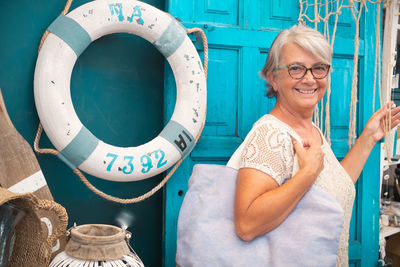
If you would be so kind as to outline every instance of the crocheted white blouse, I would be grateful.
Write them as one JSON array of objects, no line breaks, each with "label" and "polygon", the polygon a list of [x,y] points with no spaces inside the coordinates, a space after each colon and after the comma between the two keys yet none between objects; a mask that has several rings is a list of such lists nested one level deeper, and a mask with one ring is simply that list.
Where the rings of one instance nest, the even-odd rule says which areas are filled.
[{"label": "crocheted white blouse", "polygon": [[[297,156],[295,155],[291,136],[300,141],[302,140],[292,128],[272,115],[267,114],[257,121],[243,143],[235,153],[227,165],[236,169],[247,167],[256,169],[264,172],[272,177],[280,185],[287,179],[291,178],[293,173],[297,172],[298,168]],[[324,168],[319,175],[314,184],[318,186],[334,197],[340,204],[344,212],[344,222],[340,238],[337,261],[336,266],[348,266],[348,249],[349,229],[355,193],[354,185],[351,179],[336,158],[328,143],[319,130],[323,142],[322,149],[325,155],[324,160]]]}]

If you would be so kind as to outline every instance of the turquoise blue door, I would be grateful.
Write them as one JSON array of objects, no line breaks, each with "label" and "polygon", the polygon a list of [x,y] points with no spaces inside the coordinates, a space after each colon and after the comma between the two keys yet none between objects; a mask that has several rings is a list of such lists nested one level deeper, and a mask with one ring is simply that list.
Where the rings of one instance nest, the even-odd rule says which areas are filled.
[{"label": "turquoise blue door", "polygon": [[[211,163],[224,164],[245,137],[254,122],[273,107],[274,101],[266,98],[264,82],[259,78],[257,73],[263,66],[270,46],[274,38],[280,30],[296,24],[299,12],[299,2],[295,0],[286,1],[258,0],[228,0],[222,1],[200,0],[168,0],[167,10],[174,16],[179,18],[187,28],[200,27],[205,31],[209,44],[208,99],[208,107],[206,124],[202,136],[194,150],[181,166],[167,185],[166,192],[165,249],[165,266],[175,266],[176,238],[176,225],[180,206],[187,188],[187,182],[194,164],[201,163]],[[379,150],[375,148],[356,186],[357,193],[351,225],[350,242],[350,266],[376,266],[378,257],[379,159]],[[350,12],[340,17],[336,38],[333,64],[331,106],[331,129],[333,150],[340,160],[348,151],[347,139],[349,120],[351,83],[353,71],[354,36],[355,28]],[[357,132],[359,133],[372,112],[373,65],[374,61],[374,40],[376,15],[375,6],[368,5],[369,15],[363,14],[360,27],[359,70]],[[167,119],[172,113],[174,105],[174,84],[171,72],[167,65],[165,74],[166,80],[166,109]],[[199,51],[202,55],[202,49],[200,44]]]},{"label": "turquoise blue door", "polygon": [[[164,58],[151,44],[135,36],[124,34],[113,34],[102,38],[92,43],[76,62],[71,81],[71,92],[74,106],[80,119],[86,127],[100,139],[118,146],[135,146],[150,141],[163,129],[163,70]],[[63,9],[66,1],[40,1],[20,0],[18,1],[0,1],[0,84],[10,116],[16,127],[29,143],[33,144],[38,122],[33,96],[33,76],[39,42],[44,31]],[[43,172],[56,201],[66,207],[69,217],[69,227],[75,222],[79,224],[94,223],[117,224],[115,217],[122,212],[130,213],[132,220],[129,229],[132,233],[131,244],[147,266],[162,266],[163,192],[159,192],[146,201],[137,204],[123,205],[110,202],[99,197],[85,187],[66,165],[53,156],[45,155],[38,157]],[[125,183],[104,181],[93,177],[88,177],[98,188],[110,194],[124,198],[129,198],[145,193],[160,182],[160,176],[137,182]],[[164,10],[164,0],[149,0],[145,2]],[[74,0],[71,10],[89,1],[90,0]],[[52,147],[45,135],[41,143],[41,147]]]}]

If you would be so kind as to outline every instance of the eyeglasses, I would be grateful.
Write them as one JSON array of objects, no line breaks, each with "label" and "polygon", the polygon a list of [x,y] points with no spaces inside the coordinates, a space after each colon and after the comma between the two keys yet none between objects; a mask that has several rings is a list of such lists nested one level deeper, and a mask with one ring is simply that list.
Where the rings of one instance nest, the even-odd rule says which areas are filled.
[{"label": "eyeglasses", "polygon": [[326,64],[319,64],[315,65],[310,68],[308,68],[303,65],[297,63],[295,64],[290,64],[283,66],[277,67],[277,69],[282,69],[287,68],[288,70],[289,75],[294,79],[299,80],[303,78],[306,74],[308,70],[310,70],[312,75],[315,79],[322,79],[326,77],[329,71],[330,67],[330,65]]}]

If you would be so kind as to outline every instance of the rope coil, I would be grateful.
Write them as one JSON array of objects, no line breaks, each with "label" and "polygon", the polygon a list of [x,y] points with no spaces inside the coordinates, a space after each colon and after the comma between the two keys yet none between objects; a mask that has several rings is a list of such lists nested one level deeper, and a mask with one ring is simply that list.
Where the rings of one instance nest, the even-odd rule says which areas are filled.
[{"label": "rope coil", "polygon": [[[149,191],[138,197],[126,199],[119,198],[108,194],[98,189],[92,184],[89,181],[81,171],[79,168],[74,169],[73,171],[87,187],[97,195],[110,201],[119,203],[123,204],[127,204],[136,203],[144,200],[148,198],[154,194],[165,185],[172,176],[183,161],[181,157],[171,169],[169,173],[165,176],[159,184]],[[203,30],[199,28],[186,29],[188,34],[195,33],[199,33],[202,39],[204,50],[204,62],[203,67],[206,81],[207,81],[208,59],[208,45],[207,38]],[[39,123],[33,146],[35,151],[40,154],[51,154],[57,156],[60,152],[56,150],[51,148],[40,148],[39,145],[42,133],[43,133],[43,127],[41,123]],[[46,30],[43,35],[40,42],[39,46],[38,51],[39,52],[50,31]],[[68,0],[62,13],[65,16],[68,12],[73,0]],[[202,125],[198,134],[195,139],[195,143],[196,145],[204,127],[205,121],[201,123]]]}]

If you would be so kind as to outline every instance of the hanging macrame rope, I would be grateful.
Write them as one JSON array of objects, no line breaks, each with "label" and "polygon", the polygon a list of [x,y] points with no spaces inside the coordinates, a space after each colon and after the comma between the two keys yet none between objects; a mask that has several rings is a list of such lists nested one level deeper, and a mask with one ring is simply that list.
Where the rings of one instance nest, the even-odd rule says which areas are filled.
[{"label": "hanging macrame rope", "polygon": [[377,76],[379,76],[378,79],[379,96],[381,95],[380,90],[381,89],[380,85],[381,81],[380,54],[380,20],[381,22],[380,14],[381,6],[379,1],[376,5],[377,10],[377,14],[376,17],[377,17],[376,24],[376,36],[375,51],[374,72],[373,96],[373,98],[372,111],[374,114],[375,110],[376,88]]},{"label": "hanging macrame rope", "polygon": [[[367,12],[367,2],[373,4],[377,4],[377,19],[376,42],[375,67],[373,97],[373,109],[375,109],[376,78],[378,75],[378,85],[379,95],[382,96],[380,84],[381,75],[380,72],[381,68],[380,63],[380,9],[382,0],[373,1],[371,0],[349,0],[346,5],[344,0],[299,0],[300,8],[298,21],[304,23],[306,20],[314,24],[314,28],[318,28],[318,22],[324,22],[324,35],[330,43],[333,49],[339,16],[345,8],[349,9],[355,23],[354,46],[354,56],[350,111],[349,140],[348,138],[349,147],[353,144],[356,138],[357,93],[358,79],[358,75],[357,71],[358,65],[358,49],[359,44],[360,20],[364,7]],[[330,107],[331,85],[331,76],[327,77],[327,91],[325,105],[322,101],[319,108],[318,106],[314,112],[322,114],[314,114],[314,123],[320,126],[325,114],[325,125],[324,134],[330,143]],[[331,37],[329,26],[331,23],[331,16],[334,16],[334,22],[333,31]],[[309,14],[311,14],[309,7],[313,7],[314,18],[310,18]]]},{"label": "hanging macrame rope", "polygon": [[[300,23],[305,23],[305,20],[314,23],[315,29],[318,29],[318,23],[322,21],[324,24],[324,35],[327,39],[333,49],[337,27],[338,21],[338,17],[341,13],[341,8],[347,8],[350,6],[343,5],[343,1],[340,5],[338,1],[333,1],[325,0],[325,4],[316,0],[314,0],[314,4],[309,4],[307,0],[299,0],[300,10],[298,19]],[[330,144],[331,140],[330,139],[330,107],[331,85],[331,74],[329,73],[327,80],[327,90],[325,108],[325,112],[324,111],[324,102],[320,102],[319,106],[316,107],[314,114],[314,122],[317,126],[321,128],[323,119],[325,113],[325,124],[324,134]],[[307,15],[307,11],[309,6],[314,6],[314,19],[312,19]],[[329,30],[330,18],[331,16],[335,16],[333,29],[332,36],[330,36],[330,28]],[[326,15],[323,18],[320,14],[323,6],[325,7],[324,11]],[[334,3],[336,3],[335,11],[329,10],[330,7],[332,9]]]},{"label": "hanging macrame rope", "polygon": [[[343,6],[339,5],[339,3],[337,0],[336,5],[336,12],[331,13],[331,15],[329,16],[326,16],[324,20],[325,36],[327,36],[328,40],[331,45],[333,51],[334,44],[336,35],[338,20],[339,15]],[[331,135],[330,131],[331,127],[330,120],[330,110],[331,88],[331,73],[329,73],[327,80],[326,106],[325,126],[324,135],[326,136],[328,143],[331,143]],[[333,29],[332,36],[330,35],[329,22],[329,17],[332,16],[333,15],[335,16]],[[329,10],[328,9],[328,5],[326,2],[326,14],[330,14]]]},{"label": "hanging macrame rope", "polygon": [[354,47],[353,70],[352,84],[351,93],[350,116],[350,122],[348,144],[350,148],[354,143],[356,138],[356,116],[358,97],[357,99],[358,76],[358,62],[359,40],[359,24],[362,12],[363,6],[364,8],[365,1],[361,1],[359,9],[357,13],[355,12],[355,8],[350,9],[352,16],[355,22],[355,30]]},{"label": "hanging macrame rope", "polygon": [[[158,191],[159,189],[163,187],[172,176],[183,161],[181,158],[172,168],[167,175],[163,178],[161,182],[151,190],[144,194],[140,196],[128,199],[124,199],[109,195],[98,189],[93,185],[89,181],[81,171],[77,168],[73,170],[73,171],[88,188],[96,194],[110,201],[119,203],[126,204],[136,203],[144,200],[148,198]],[[188,34],[195,33],[199,33],[203,43],[204,53],[204,62],[203,66],[206,80],[207,82],[208,58],[208,45],[207,38],[203,30],[199,28],[194,28],[190,29],[186,29]],[[40,140],[43,130],[41,123],[39,123],[37,132],[35,137],[34,144],[34,149],[37,153],[42,154],[47,154],[58,155],[60,152],[54,149],[48,148],[43,149],[39,147]],[[42,37],[40,42],[38,52],[40,50],[45,40],[49,33],[47,29]],[[65,15],[67,14],[73,0],[68,0],[62,14]],[[198,134],[195,139],[195,144],[196,144],[201,134],[204,127],[205,122],[203,122],[200,130]]]}]

